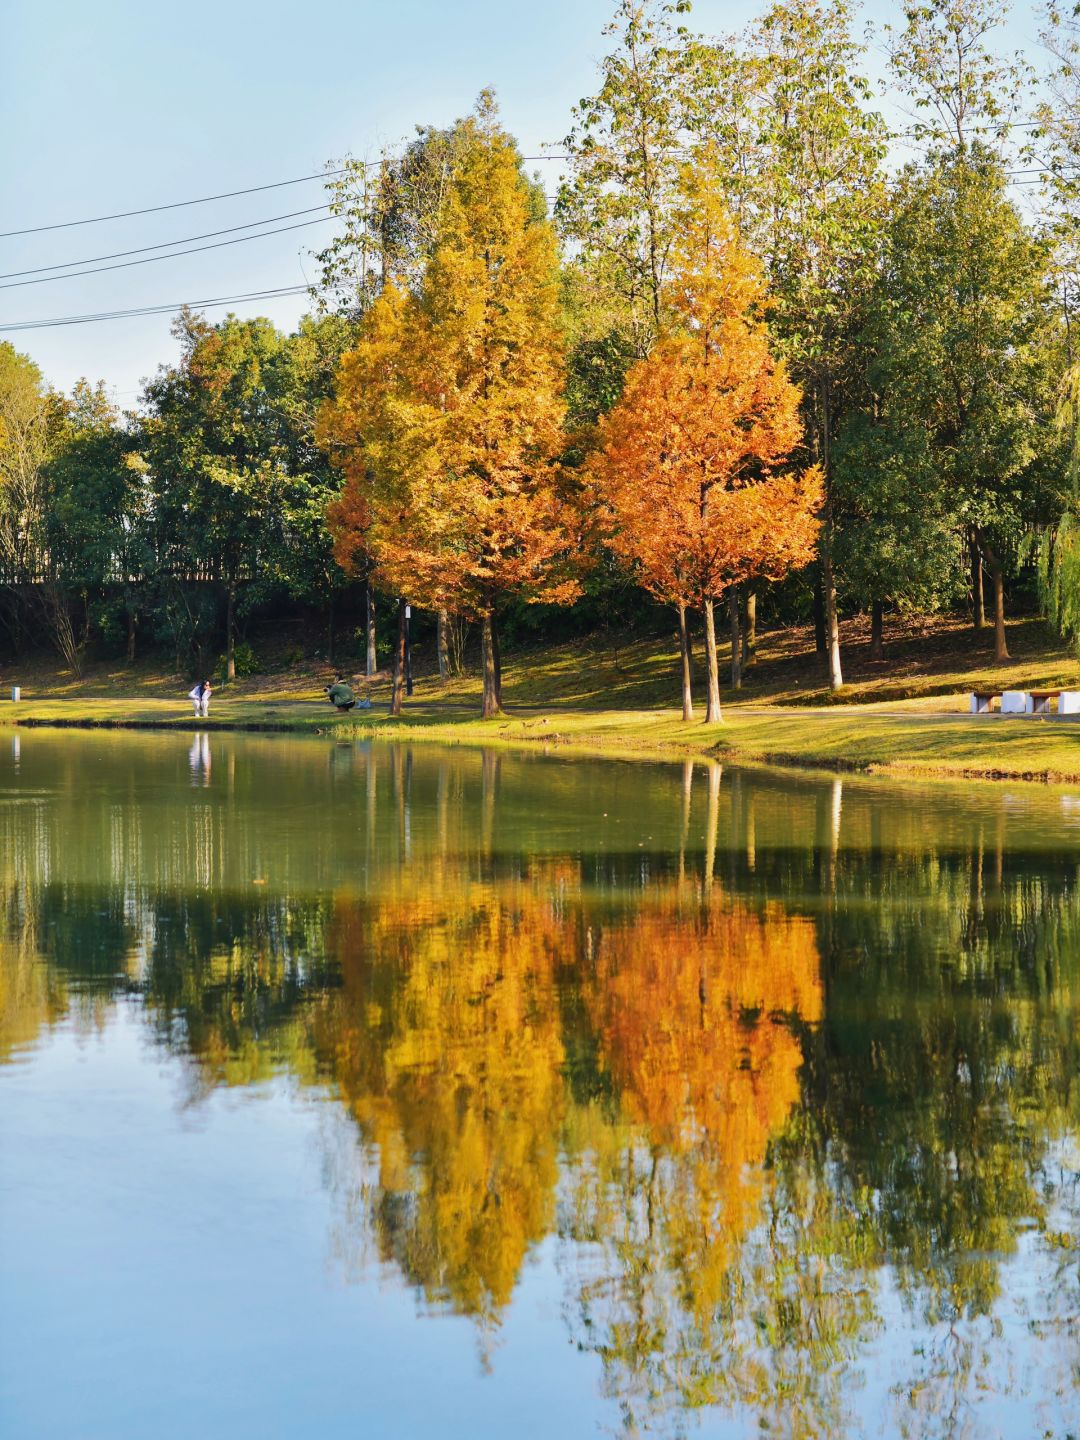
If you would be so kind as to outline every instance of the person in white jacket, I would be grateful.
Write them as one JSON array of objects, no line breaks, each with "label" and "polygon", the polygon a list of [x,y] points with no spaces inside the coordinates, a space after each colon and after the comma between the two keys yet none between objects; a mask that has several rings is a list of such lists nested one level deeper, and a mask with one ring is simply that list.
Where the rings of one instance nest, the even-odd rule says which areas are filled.
[{"label": "person in white jacket", "polygon": [[204,680],[194,687],[188,694],[193,703],[195,717],[208,718],[210,697],[212,693],[212,688],[209,680]]}]

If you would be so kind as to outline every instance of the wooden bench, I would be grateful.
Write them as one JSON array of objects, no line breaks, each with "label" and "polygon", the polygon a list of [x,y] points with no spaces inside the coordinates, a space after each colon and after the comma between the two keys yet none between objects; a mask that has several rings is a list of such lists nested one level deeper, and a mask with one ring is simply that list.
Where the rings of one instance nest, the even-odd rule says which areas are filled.
[{"label": "wooden bench", "polygon": [[1001,701],[1001,713],[1031,713],[1031,702],[1027,692],[1007,690],[1001,691],[976,690],[971,692],[970,713],[991,713],[993,700],[1000,697]]},{"label": "wooden bench", "polygon": [[1050,699],[1058,699],[1060,709],[1060,698],[1063,692],[1059,689],[1048,689],[1046,690],[1032,690],[1028,692],[1033,702],[1033,713],[1050,713]]}]

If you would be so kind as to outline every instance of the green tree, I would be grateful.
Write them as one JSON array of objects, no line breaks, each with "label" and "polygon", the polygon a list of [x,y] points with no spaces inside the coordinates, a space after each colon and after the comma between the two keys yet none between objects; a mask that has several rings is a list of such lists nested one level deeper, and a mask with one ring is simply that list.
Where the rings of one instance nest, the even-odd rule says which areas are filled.
[{"label": "green tree", "polygon": [[45,510],[44,468],[50,448],[50,419],[44,382],[39,369],[28,357],[20,354],[7,342],[0,342],[0,556],[3,562],[4,583],[10,590],[36,577],[40,567],[38,555]]},{"label": "green tree", "polygon": [[278,578],[289,477],[283,419],[268,388],[268,377],[280,360],[284,340],[266,318],[242,321],[230,316],[216,326],[186,310],[173,328],[183,350],[178,365],[163,368],[147,387],[143,445],[150,472],[159,573],[167,585],[183,587],[191,582],[209,582],[220,588],[225,601],[226,679],[234,679],[238,606],[250,608]]},{"label": "green tree", "polygon": [[361,161],[347,155],[335,168],[342,172],[327,181],[330,209],[343,225],[336,236],[318,256],[320,279],[313,292],[321,310],[335,312],[355,320],[364,315],[390,278],[414,290],[421,284],[424,268],[439,238],[440,226],[456,168],[475,139],[474,129],[467,119],[445,128],[418,126],[415,138],[400,151],[386,150],[377,161]]},{"label": "green tree", "polygon": [[960,153],[974,145],[997,150],[1008,144],[1013,121],[1024,106],[1030,69],[1020,56],[1004,57],[987,40],[1001,29],[1010,8],[1000,0],[906,0],[902,8],[906,25],[902,30],[886,25],[883,30],[891,69],[919,111],[913,130],[914,139]]},{"label": "green tree", "polygon": [[556,213],[561,232],[573,244],[576,308],[593,321],[591,337],[583,327],[582,344],[627,347],[632,358],[645,358],[662,325],[663,293],[673,239],[685,140],[686,87],[691,59],[689,32],[674,18],[690,11],[686,0],[619,0],[614,18],[603,33],[618,36],[616,47],[601,63],[601,85],[596,95],[580,102],[573,110],[574,125],[564,142],[572,170],[560,187]]},{"label": "green tree", "polygon": [[121,427],[119,414],[99,384],[96,388],[81,379],[72,392],[53,457],[47,467],[47,527],[50,551],[65,584],[99,599],[99,620],[112,614],[118,602],[125,621],[127,660],[134,661],[138,622],[154,561],[145,470],[136,452],[136,437]]},{"label": "green tree", "polygon": [[761,198],[745,222],[761,251],[773,298],[772,323],[779,347],[804,395],[804,419],[812,458],[821,466],[827,488],[820,545],[821,579],[830,685],[834,690],[843,684],[839,639],[835,566],[836,531],[843,519],[842,497],[837,495],[834,438],[857,399],[857,340],[873,275],[885,201],[881,167],[886,138],[881,118],[870,107],[870,89],[859,68],[864,51],[851,35],[850,12],[842,0],[820,5],[774,4],[751,31],[759,124],[755,162]]},{"label": "green tree", "polygon": [[904,172],[896,186],[882,284],[884,310],[876,366],[879,419],[892,437],[891,456],[901,455],[912,490],[924,505],[930,534],[945,515],[957,535],[972,540],[992,579],[996,658],[1008,659],[1004,609],[1004,553],[1016,548],[1025,527],[1040,517],[1046,464],[1058,451],[1050,423],[1053,399],[1042,336],[1049,321],[1044,249],[1032,236],[1007,196],[1000,162],[975,145],[962,154],[941,154]]},{"label": "green tree", "polygon": [[77,674],[81,671],[80,646],[77,642],[50,530],[48,461],[64,443],[69,409],[62,397],[47,389],[37,366],[6,343],[0,343],[0,581],[13,601],[8,620],[17,644],[21,641],[27,621],[33,619],[42,625],[66,663]]},{"label": "green tree", "polygon": [[332,396],[337,368],[344,353],[355,340],[356,326],[348,318],[335,314],[302,317],[295,334],[286,338],[266,377],[270,403],[281,423],[281,443],[287,480],[283,490],[281,522],[274,568],[285,590],[296,599],[326,607],[328,658],[333,659],[335,601],[348,579],[335,560],[326,510],[341,488],[342,474],[316,442],[315,429],[319,408]]}]

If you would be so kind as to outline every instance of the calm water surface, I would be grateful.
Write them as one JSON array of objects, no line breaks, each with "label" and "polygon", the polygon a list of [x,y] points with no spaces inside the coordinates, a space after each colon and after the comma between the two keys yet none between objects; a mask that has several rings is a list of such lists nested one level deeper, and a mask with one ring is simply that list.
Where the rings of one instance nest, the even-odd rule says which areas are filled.
[{"label": "calm water surface", "polygon": [[598,1434],[1061,1437],[1080,1430],[1080,796],[1034,787],[912,788],[754,773],[231,736],[84,736],[32,732],[0,741],[0,1435],[32,1437],[584,1437]]}]

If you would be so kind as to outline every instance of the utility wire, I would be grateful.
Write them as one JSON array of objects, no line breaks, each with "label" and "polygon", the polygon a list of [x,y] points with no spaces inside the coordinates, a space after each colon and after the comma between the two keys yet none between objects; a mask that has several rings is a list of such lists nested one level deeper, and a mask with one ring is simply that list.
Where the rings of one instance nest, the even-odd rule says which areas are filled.
[{"label": "utility wire", "polygon": [[141,259],[121,261],[115,264],[100,266],[89,269],[72,271],[67,274],[42,276],[0,284],[0,289],[19,288],[127,268],[234,245],[323,223],[337,217],[327,215],[318,219],[262,231],[256,235],[242,236],[208,245],[196,246],[162,255],[145,256]]},{"label": "utility wire", "polygon": [[[347,174],[353,169],[377,168],[383,161],[355,162],[351,165],[265,185],[250,187],[193,199],[77,220],[0,232],[0,239],[29,235],[157,213],[284,187],[317,179],[325,180]],[[573,160],[573,156],[564,152],[551,152],[520,157],[524,163]],[[36,270],[9,272],[0,279],[12,275],[36,274],[43,270],[65,268],[69,265],[88,263],[83,260],[59,265],[40,267]],[[123,252],[114,252],[118,256],[136,254],[143,250],[162,248],[168,244],[186,243],[186,241],[174,241]],[[1037,125],[1042,122],[1024,121],[1003,128],[1018,128]],[[229,229],[249,228],[247,225],[205,233],[211,235],[229,233]],[[891,138],[901,139],[916,132],[894,132]],[[268,217],[273,219],[284,218],[288,215],[310,213],[304,209],[279,217]],[[114,258],[110,255],[92,258]],[[1007,174],[1028,172],[1006,171]],[[681,150],[672,153],[691,153]],[[249,222],[253,225],[267,222]],[[203,236],[188,237],[195,240]]]},{"label": "utility wire", "polygon": [[[354,160],[350,165],[312,173],[304,176],[187,200],[75,220],[0,232],[0,239],[77,227],[197,205],[254,193],[260,193],[314,180],[323,180],[346,174],[353,169],[377,168],[383,161],[360,162]],[[522,156],[521,160],[530,162],[541,161],[566,160],[573,157],[561,152],[550,152],[543,154]],[[999,129],[1035,128],[1044,123],[1036,120],[1008,122]],[[894,132],[893,139],[922,132],[910,131]]]},{"label": "utility wire", "polygon": [[339,169],[318,172],[291,179],[188,200],[65,222],[29,227],[0,233],[0,239],[99,223],[207,203],[229,198],[276,189],[318,179],[322,180],[346,173],[347,166]]},{"label": "utility wire", "polygon": [[213,231],[123,251],[83,258],[75,261],[58,263],[21,271],[0,273],[0,280],[10,279],[22,276],[43,274],[48,271],[71,268],[75,266],[95,264],[99,261],[116,259],[189,243],[277,222],[327,209],[327,204],[315,206]]},{"label": "utility wire", "polygon": [[177,312],[185,308],[199,309],[308,293],[308,287],[303,285],[293,285],[243,294],[101,312],[52,318],[38,321],[20,321],[5,323],[0,322],[0,333],[94,323],[116,319]]}]

